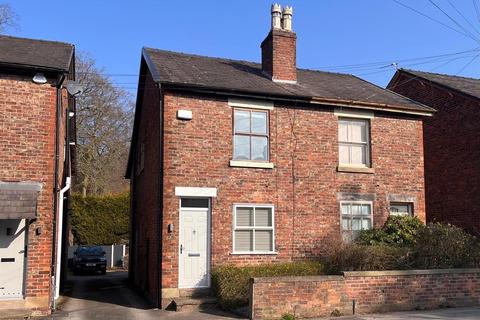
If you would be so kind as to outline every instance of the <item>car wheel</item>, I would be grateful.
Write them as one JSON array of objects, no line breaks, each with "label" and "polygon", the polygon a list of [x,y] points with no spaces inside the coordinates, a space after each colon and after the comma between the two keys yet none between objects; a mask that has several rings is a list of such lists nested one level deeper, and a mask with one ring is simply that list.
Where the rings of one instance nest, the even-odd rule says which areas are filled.
[{"label": "car wheel", "polygon": [[106,269],[102,269],[101,272],[102,275],[105,275],[106,273]]}]

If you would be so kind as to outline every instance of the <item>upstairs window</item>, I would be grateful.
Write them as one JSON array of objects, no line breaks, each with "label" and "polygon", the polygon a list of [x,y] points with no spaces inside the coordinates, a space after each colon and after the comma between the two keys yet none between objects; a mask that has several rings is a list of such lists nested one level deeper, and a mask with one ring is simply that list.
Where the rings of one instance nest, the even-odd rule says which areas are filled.
[{"label": "upstairs window", "polygon": [[369,120],[361,119],[340,118],[339,121],[338,137],[339,143],[339,164],[341,165],[365,167],[370,167],[370,154],[369,131]]},{"label": "upstairs window", "polygon": [[255,111],[243,109],[234,109],[234,151],[233,160],[269,161],[269,148],[268,125],[268,111]]}]

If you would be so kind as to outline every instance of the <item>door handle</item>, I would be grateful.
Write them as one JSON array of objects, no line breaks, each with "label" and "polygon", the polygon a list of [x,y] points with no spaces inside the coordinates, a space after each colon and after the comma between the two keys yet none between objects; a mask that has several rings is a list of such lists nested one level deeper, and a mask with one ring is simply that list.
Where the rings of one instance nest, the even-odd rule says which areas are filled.
[{"label": "door handle", "polygon": [[184,253],[183,252],[183,245],[180,245],[180,254]]}]

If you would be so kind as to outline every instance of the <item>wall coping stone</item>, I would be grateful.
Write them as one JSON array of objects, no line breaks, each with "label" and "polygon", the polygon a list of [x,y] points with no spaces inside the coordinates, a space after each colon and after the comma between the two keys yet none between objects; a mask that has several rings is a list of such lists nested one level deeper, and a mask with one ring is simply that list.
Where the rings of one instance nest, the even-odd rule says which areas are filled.
[{"label": "wall coping stone", "polygon": [[315,282],[324,281],[337,281],[341,280],[345,277],[341,275],[321,275],[317,276],[290,276],[268,277],[258,277],[252,278],[252,283],[268,283],[289,282],[310,282],[317,281]]},{"label": "wall coping stone", "polygon": [[353,271],[343,272],[344,277],[364,277],[387,276],[398,276],[421,275],[444,274],[459,274],[476,273],[480,273],[480,268],[460,268],[456,269],[435,269],[413,270],[399,270],[377,271]]},{"label": "wall coping stone", "polygon": [[423,275],[446,274],[457,274],[480,273],[480,268],[460,268],[456,269],[434,269],[412,270],[399,270],[377,271],[353,271],[343,272],[343,275],[329,275],[307,276],[290,276],[268,277],[255,277],[251,279],[252,283],[268,283],[291,282],[305,282],[336,281],[351,277],[365,277],[388,276],[400,276]]}]

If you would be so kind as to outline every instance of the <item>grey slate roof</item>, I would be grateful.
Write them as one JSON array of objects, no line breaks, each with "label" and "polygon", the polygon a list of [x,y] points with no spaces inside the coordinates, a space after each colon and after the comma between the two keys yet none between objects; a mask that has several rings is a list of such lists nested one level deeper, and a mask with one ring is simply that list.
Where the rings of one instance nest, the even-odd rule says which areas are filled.
[{"label": "grey slate roof", "polygon": [[37,210],[37,197],[42,188],[41,183],[27,182],[0,182],[0,219],[28,219],[35,218]]},{"label": "grey slate roof", "polygon": [[252,62],[208,57],[167,51],[149,48],[144,48],[143,54],[149,66],[155,81],[166,84],[212,89],[223,91],[230,91],[309,100],[315,98],[383,104],[386,108],[425,112],[433,112],[434,110],[426,106],[349,74],[334,73],[303,69],[297,69],[297,84],[290,84],[274,82],[261,72],[261,64]]},{"label": "grey slate roof", "polygon": [[480,98],[480,79],[470,78],[458,76],[420,71],[405,69],[400,70],[413,75],[439,84],[462,92],[475,97]]},{"label": "grey slate roof", "polygon": [[68,43],[22,38],[0,35],[0,64],[17,67],[28,68],[50,69],[58,71],[68,71],[73,56],[74,46]]}]

